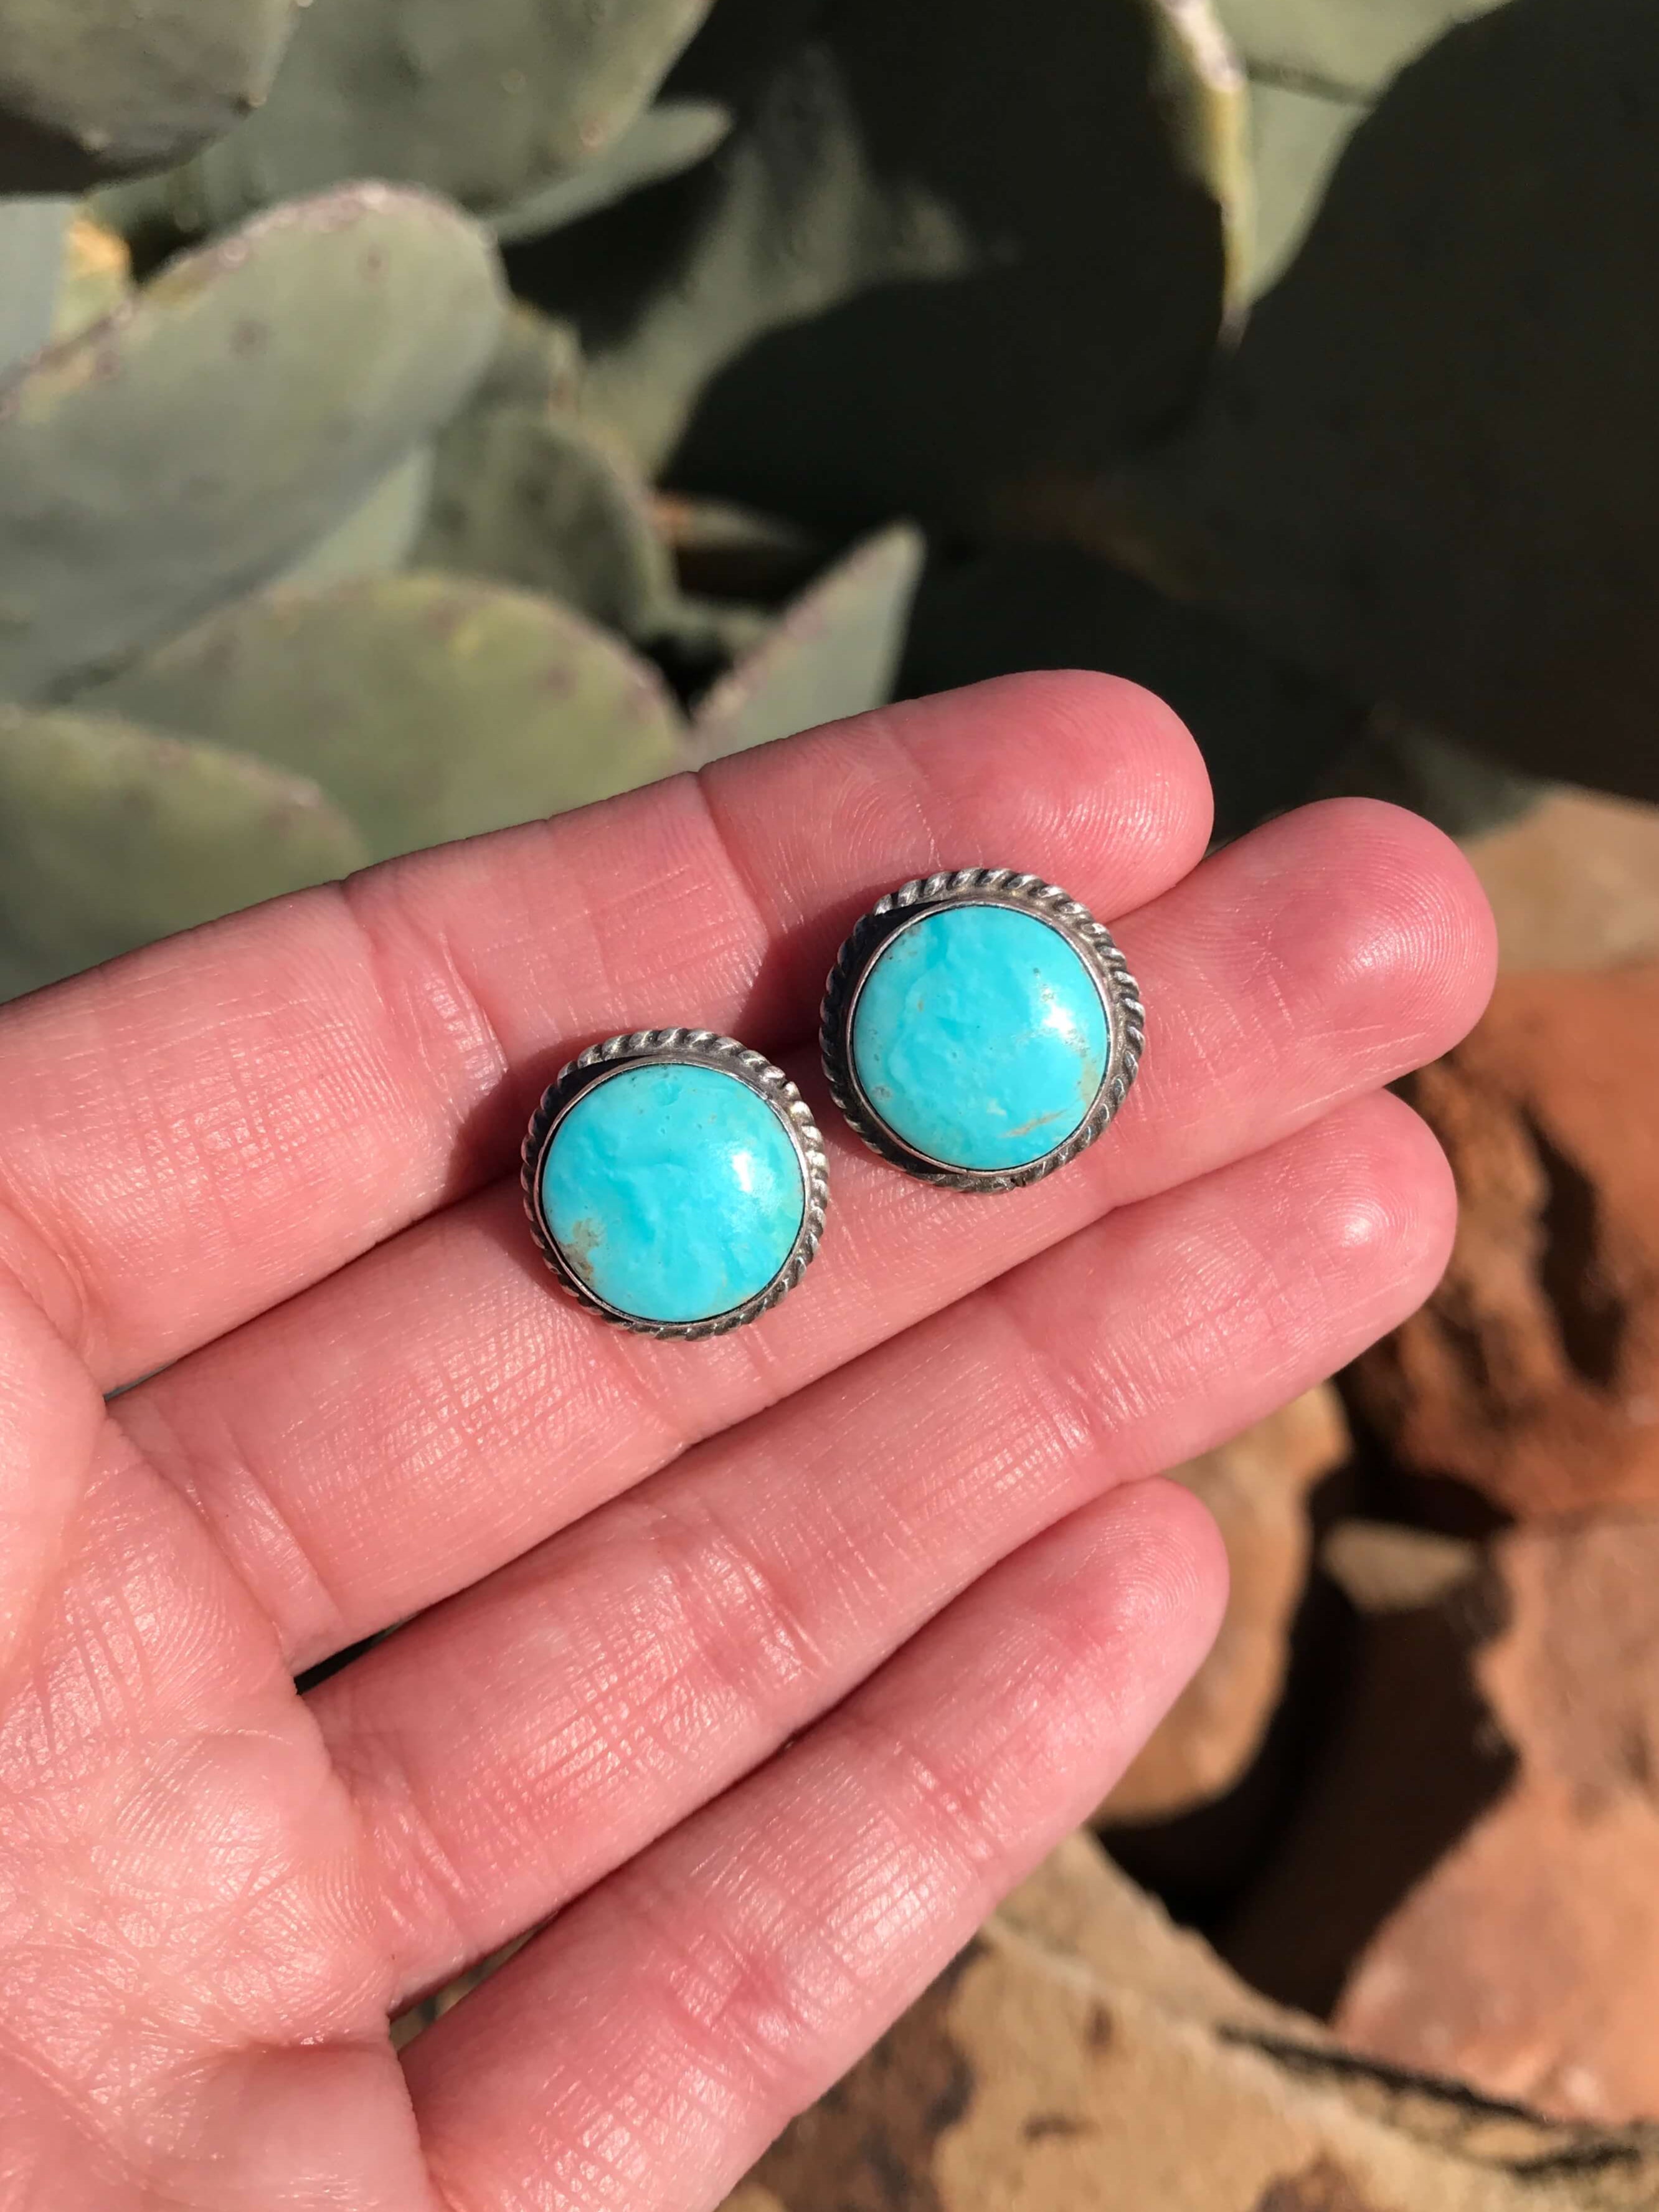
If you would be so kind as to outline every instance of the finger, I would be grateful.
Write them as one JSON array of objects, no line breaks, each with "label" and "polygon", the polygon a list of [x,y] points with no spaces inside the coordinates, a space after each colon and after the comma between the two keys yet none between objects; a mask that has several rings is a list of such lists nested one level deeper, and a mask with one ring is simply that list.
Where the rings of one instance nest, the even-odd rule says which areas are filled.
[{"label": "finger", "polygon": [[0,1680],[6,1680],[40,1619],[42,1607],[60,1582],[70,1540],[106,1428],[106,1410],[100,1395],[46,1318],[15,1280],[0,1273]]},{"label": "finger", "polygon": [[1281,1405],[1396,1323],[1432,1287],[1449,1250],[1454,1206],[1444,1156],[1410,1109],[1388,1096],[1363,1102],[1251,1161],[1123,1212],[680,1465],[364,1656],[315,1692],[311,1706],[358,1809],[374,1882],[390,1903],[409,1997],[577,1895],[748,1770],[833,1704],[1000,1558],[1104,1490],[1178,1462]]},{"label": "finger", "polygon": [[1148,1482],[1083,1510],[996,1570],[842,1708],[787,1753],[589,1896],[403,2054],[426,2152],[447,2202],[507,2212],[566,2203],[590,2212],[699,2212],[717,2203],[789,2119],[833,2081],[943,1967],[999,1899],[1105,1795],[1194,1668],[1218,1621],[1226,1568],[1213,1528],[1194,1499],[1171,1486]]},{"label": "finger", "polygon": [[862,906],[907,876],[1007,854],[1014,866],[1038,858],[1085,901],[1119,911],[1178,880],[1202,854],[1209,823],[1208,786],[1193,743],[1171,713],[1137,688],[1096,675],[1013,678],[857,720],[560,819],[438,851],[238,917],[27,1000],[0,1018],[0,1255],[31,1283],[107,1386],[132,1380],[321,1279],[407,1224],[508,1168],[536,1093],[564,1057],[604,1035],[676,1023],[734,1032],[764,1050],[808,1032],[839,936]]},{"label": "finger", "polygon": [[187,1488],[279,1625],[294,1665],[305,1665],[465,1585],[663,1464],[687,1444],[754,1413],[1123,1202],[1143,1197],[1275,1140],[1336,1101],[1384,1082],[1450,1044],[1475,1018],[1490,983],[1490,921],[1467,864],[1437,831],[1394,810],[1347,801],[1287,817],[1224,853],[1123,927],[1151,1007],[1151,1048],[1141,1079],[1113,1133],[1060,1177],[988,1200],[932,1191],[835,1139],[831,1234],[802,1290],[759,1326],[702,1346],[657,1345],[604,1329],[551,1294],[528,1242],[516,1191],[506,1188],[421,1226],[336,1279],[120,1401],[119,1414],[147,1452]]}]

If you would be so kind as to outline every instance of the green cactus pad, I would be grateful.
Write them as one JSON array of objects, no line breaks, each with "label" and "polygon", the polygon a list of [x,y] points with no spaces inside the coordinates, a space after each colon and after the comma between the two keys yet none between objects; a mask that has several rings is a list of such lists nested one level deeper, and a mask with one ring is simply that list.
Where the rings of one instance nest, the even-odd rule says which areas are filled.
[{"label": "green cactus pad", "polygon": [[1253,198],[1250,164],[1250,101],[1243,64],[1229,40],[1213,0],[1140,0],[1152,26],[1154,45],[1153,92],[1167,116],[1177,155],[1192,178],[1208,192],[1220,210],[1226,256],[1226,298],[1230,307],[1238,303],[1247,286],[1252,235]]},{"label": "green cactus pad", "polygon": [[[1321,202],[1343,147],[1394,75],[1460,21],[1482,14],[1498,0],[1203,0],[1215,9],[1250,70],[1250,154],[1253,185],[1252,242],[1244,295],[1256,297],[1276,282],[1301,244]],[[1153,0],[1153,4],[1179,6],[1184,0]]]},{"label": "green cactus pad", "polygon": [[413,557],[419,567],[490,578],[548,592],[614,629],[635,636],[645,633],[673,588],[672,557],[654,527],[647,489],[620,449],[574,416],[518,405],[468,410],[439,441],[437,467],[427,523]]},{"label": "green cactus pad", "polygon": [[32,988],[170,933],[290,890],[336,878],[363,864],[367,855],[352,828],[312,783],[255,761],[99,715],[0,707],[0,991]]},{"label": "green cactus pad", "polygon": [[903,647],[905,623],[926,549],[920,531],[901,523],[868,540],[798,601],[754,653],[735,667],[706,696],[695,716],[693,739],[700,759],[712,760],[881,705],[889,699]]},{"label": "green cactus pad", "polygon": [[665,100],[646,110],[603,153],[581,168],[536,188],[511,206],[490,216],[491,228],[502,245],[511,244],[557,229],[609,205],[633,191],[684,172],[710,155],[729,136],[732,118],[727,111],[711,101]]},{"label": "green cactus pad", "polygon": [[275,581],[315,587],[390,573],[406,566],[422,531],[430,502],[434,470],[434,448],[428,445],[415,447],[385,476],[358,507],[310,548]]},{"label": "green cactus pad", "polygon": [[1373,95],[1403,66],[1456,24],[1484,13],[1499,0],[1213,0],[1215,11],[1251,69],[1273,80],[1347,98]]},{"label": "green cactus pad", "polygon": [[557,812],[657,779],[690,763],[682,718],[655,672],[582,617],[549,601],[467,579],[415,573],[310,592],[282,587],[222,611],[89,697],[88,703],[203,735],[316,781],[359,826],[376,859]]},{"label": "green cactus pad", "polygon": [[[835,58],[814,46],[791,57],[719,162],[717,187],[689,229],[679,207],[663,210],[660,280],[642,293],[633,271],[604,255],[568,264],[576,246],[556,237],[529,249],[525,273],[536,295],[574,304],[594,331],[584,397],[594,411],[613,423],[653,473],[673,453],[710,376],[773,329],[811,329],[826,313],[870,287],[963,276],[976,258],[969,229],[934,193],[902,185],[889,189],[873,173],[851,95]],[[766,492],[756,483],[744,495],[762,504]],[[708,489],[721,490],[716,463]]]},{"label": "green cactus pad", "polygon": [[531,193],[602,157],[636,120],[711,3],[701,0],[485,0],[464,8],[450,0],[320,0],[304,17],[268,101],[227,138],[170,175],[122,198],[124,222],[170,221],[188,235],[238,220],[255,208],[365,175],[426,184],[484,215],[511,209]]},{"label": "green cactus pad", "polygon": [[73,191],[96,180],[178,162],[230,128],[265,95],[295,20],[295,0],[0,0],[0,191]]},{"label": "green cactus pad", "polygon": [[583,361],[579,337],[574,327],[515,299],[510,302],[492,360],[470,402],[475,410],[504,404],[562,412],[576,407],[582,385]]},{"label": "green cactus pad", "polygon": [[1345,145],[1369,110],[1365,101],[1266,80],[1252,84],[1250,94],[1254,201],[1253,246],[1248,289],[1252,297],[1268,289],[1280,277],[1302,245]]},{"label": "green cactus pad", "polygon": [[166,269],[126,307],[0,386],[0,696],[39,698],[166,635],[281,570],[358,506],[393,465],[452,413],[489,361],[501,319],[498,270],[491,243],[471,222],[432,197],[372,185],[286,207]]},{"label": "green cactus pad", "polygon": [[73,202],[59,199],[0,199],[0,377],[45,346],[51,337],[64,270],[66,244],[73,213]]}]

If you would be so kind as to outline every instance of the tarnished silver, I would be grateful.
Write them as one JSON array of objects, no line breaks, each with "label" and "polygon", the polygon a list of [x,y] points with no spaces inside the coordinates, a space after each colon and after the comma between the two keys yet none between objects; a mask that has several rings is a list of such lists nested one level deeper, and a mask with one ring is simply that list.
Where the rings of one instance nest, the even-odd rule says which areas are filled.
[{"label": "tarnished silver", "polygon": [[[884,897],[860,921],[844,945],[828,981],[822,1012],[821,1048],[826,1074],[836,1103],[857,1136],[888,1161],[923,1181],[955,1190],[996,1193],[1036,1182],[1063,1167],[1098,1140],[1113,1120],[1135,1079],[1145,1047],[1145,1012],[1136,984],[1109,931],[1066,891],[1034,876],[1005,869],[974,868],[916,878]],[[972,1170],[934,1159],[907,1145],[882,1119],[859,1085],[851,1042],[859,994],[880,956],[896,936],[927,916],[951,907],[998,905],[1037,915],[1075,949],[1101,994],[1110,1041],[1106,1067],[1094,1101],[1081,1124],[1055,1149],[1019,1169]]]},{"label": "tarnished silver", "polygon": [[[829,1170],[820,1133],[796,1087],[776,1066],[734,1039],[705,1030],[673,1029],[630,1032],[592,1047],[564,1067],[545,1093],[532,1119],[522,1149],[521,1187],[537,1248],[562,1289],[583,1307],[630,1331],[658,1339],[691,1340],[719,1335],[753,1322],[776,1305],[797,1285],[816,1253],[824,1231]],[[619,1310],[598,1297],[574,1270],[552,1235],[542,1203],[542,1167],[561,1119],[589,1091],[624,1069],[654,1064],[713,1064],[742,1083],[769,1103],[787,1133],[801,1167],[805,1198],[802,1225],[787,1260],[764,1291],[726,1313],[692,1322],[657,1323]]]}]

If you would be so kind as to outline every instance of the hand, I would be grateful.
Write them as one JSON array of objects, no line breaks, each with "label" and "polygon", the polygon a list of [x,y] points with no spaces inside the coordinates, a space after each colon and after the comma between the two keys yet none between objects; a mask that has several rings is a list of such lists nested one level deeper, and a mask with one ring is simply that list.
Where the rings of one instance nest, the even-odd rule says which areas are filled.
[{"label": "hand", "polygon": [[[26,2212],[700,2212],[896,2016],[1012,1885],[1104,1796],[1204,1652],[1224,1599],[1219,1540],[1187,1492],[1149,1478],[1268,1413],[1403,1317],[1443,1266],[1454,1212],[1444,1161],[1385,1083],[1457,1039],[1484,1004],[1493,958],[1486,907],[1456,848],[1411,816],[1358,801],[1306,809],[1207,860],[1208,793],[1191,740],[1157,702],[1104,677],[1017,678],[863,719],[578,815],[430,854],[251,913],[44,993],[0,1014],[0,2202]],[[512,1170],[533,1100],[566,1056],[609,1032],[684,1021],[729,1030],[806,1069],[822,979],[844,929],[881,890],[929,868],[996,862],[1048,873],[1120,927],[1151,1016],[1143,1076],[1109,1137],[1061,1176],[993,1200],[932,1192],[869,1157],[825,1115],[835,1184],[829,1237],[802,1288],[758,1326],[711,1343],[658,1344],[606,1328],[560,1297],[532,1249]],[[397,2056],[387,2016],[556,1911],[508,1967]],[[294,1674],[411,1615],[412,1624],[302,1697]]]}]

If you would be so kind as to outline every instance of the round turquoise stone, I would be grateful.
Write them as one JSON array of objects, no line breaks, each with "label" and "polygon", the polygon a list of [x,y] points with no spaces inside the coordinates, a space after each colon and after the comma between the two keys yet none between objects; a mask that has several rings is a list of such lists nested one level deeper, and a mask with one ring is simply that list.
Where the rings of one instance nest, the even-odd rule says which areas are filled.
[{"label": "round turquoise stone", "polygon": [[581,1096],[557,1125],[542,1166],[541,1206],[549,1233],[574,1273],[606,1304],[639,1320],[672,1324],[713,1319],[764,1291],[787,1262],[803,1224],[806,1193],[799,1158],[783,1121],[766,1100],[735,1076],[715,1066],[654,1064],[621,1069]]},{"label": "round turquoise stone", "polygon": [[1109,1025],[1100,993],[1084,960],[1061,933],[1036,915],[991,905],[964,905],[928,915],[894,936],[873,963],[857,1000],[850,1043],[853,1067],[865,1098],[905,1145],[936,1163],[966,1170],[1004,1170],[1029,1165],[1063,1143],[1087,1117],[1105,1078],[1110,1054]]}]

